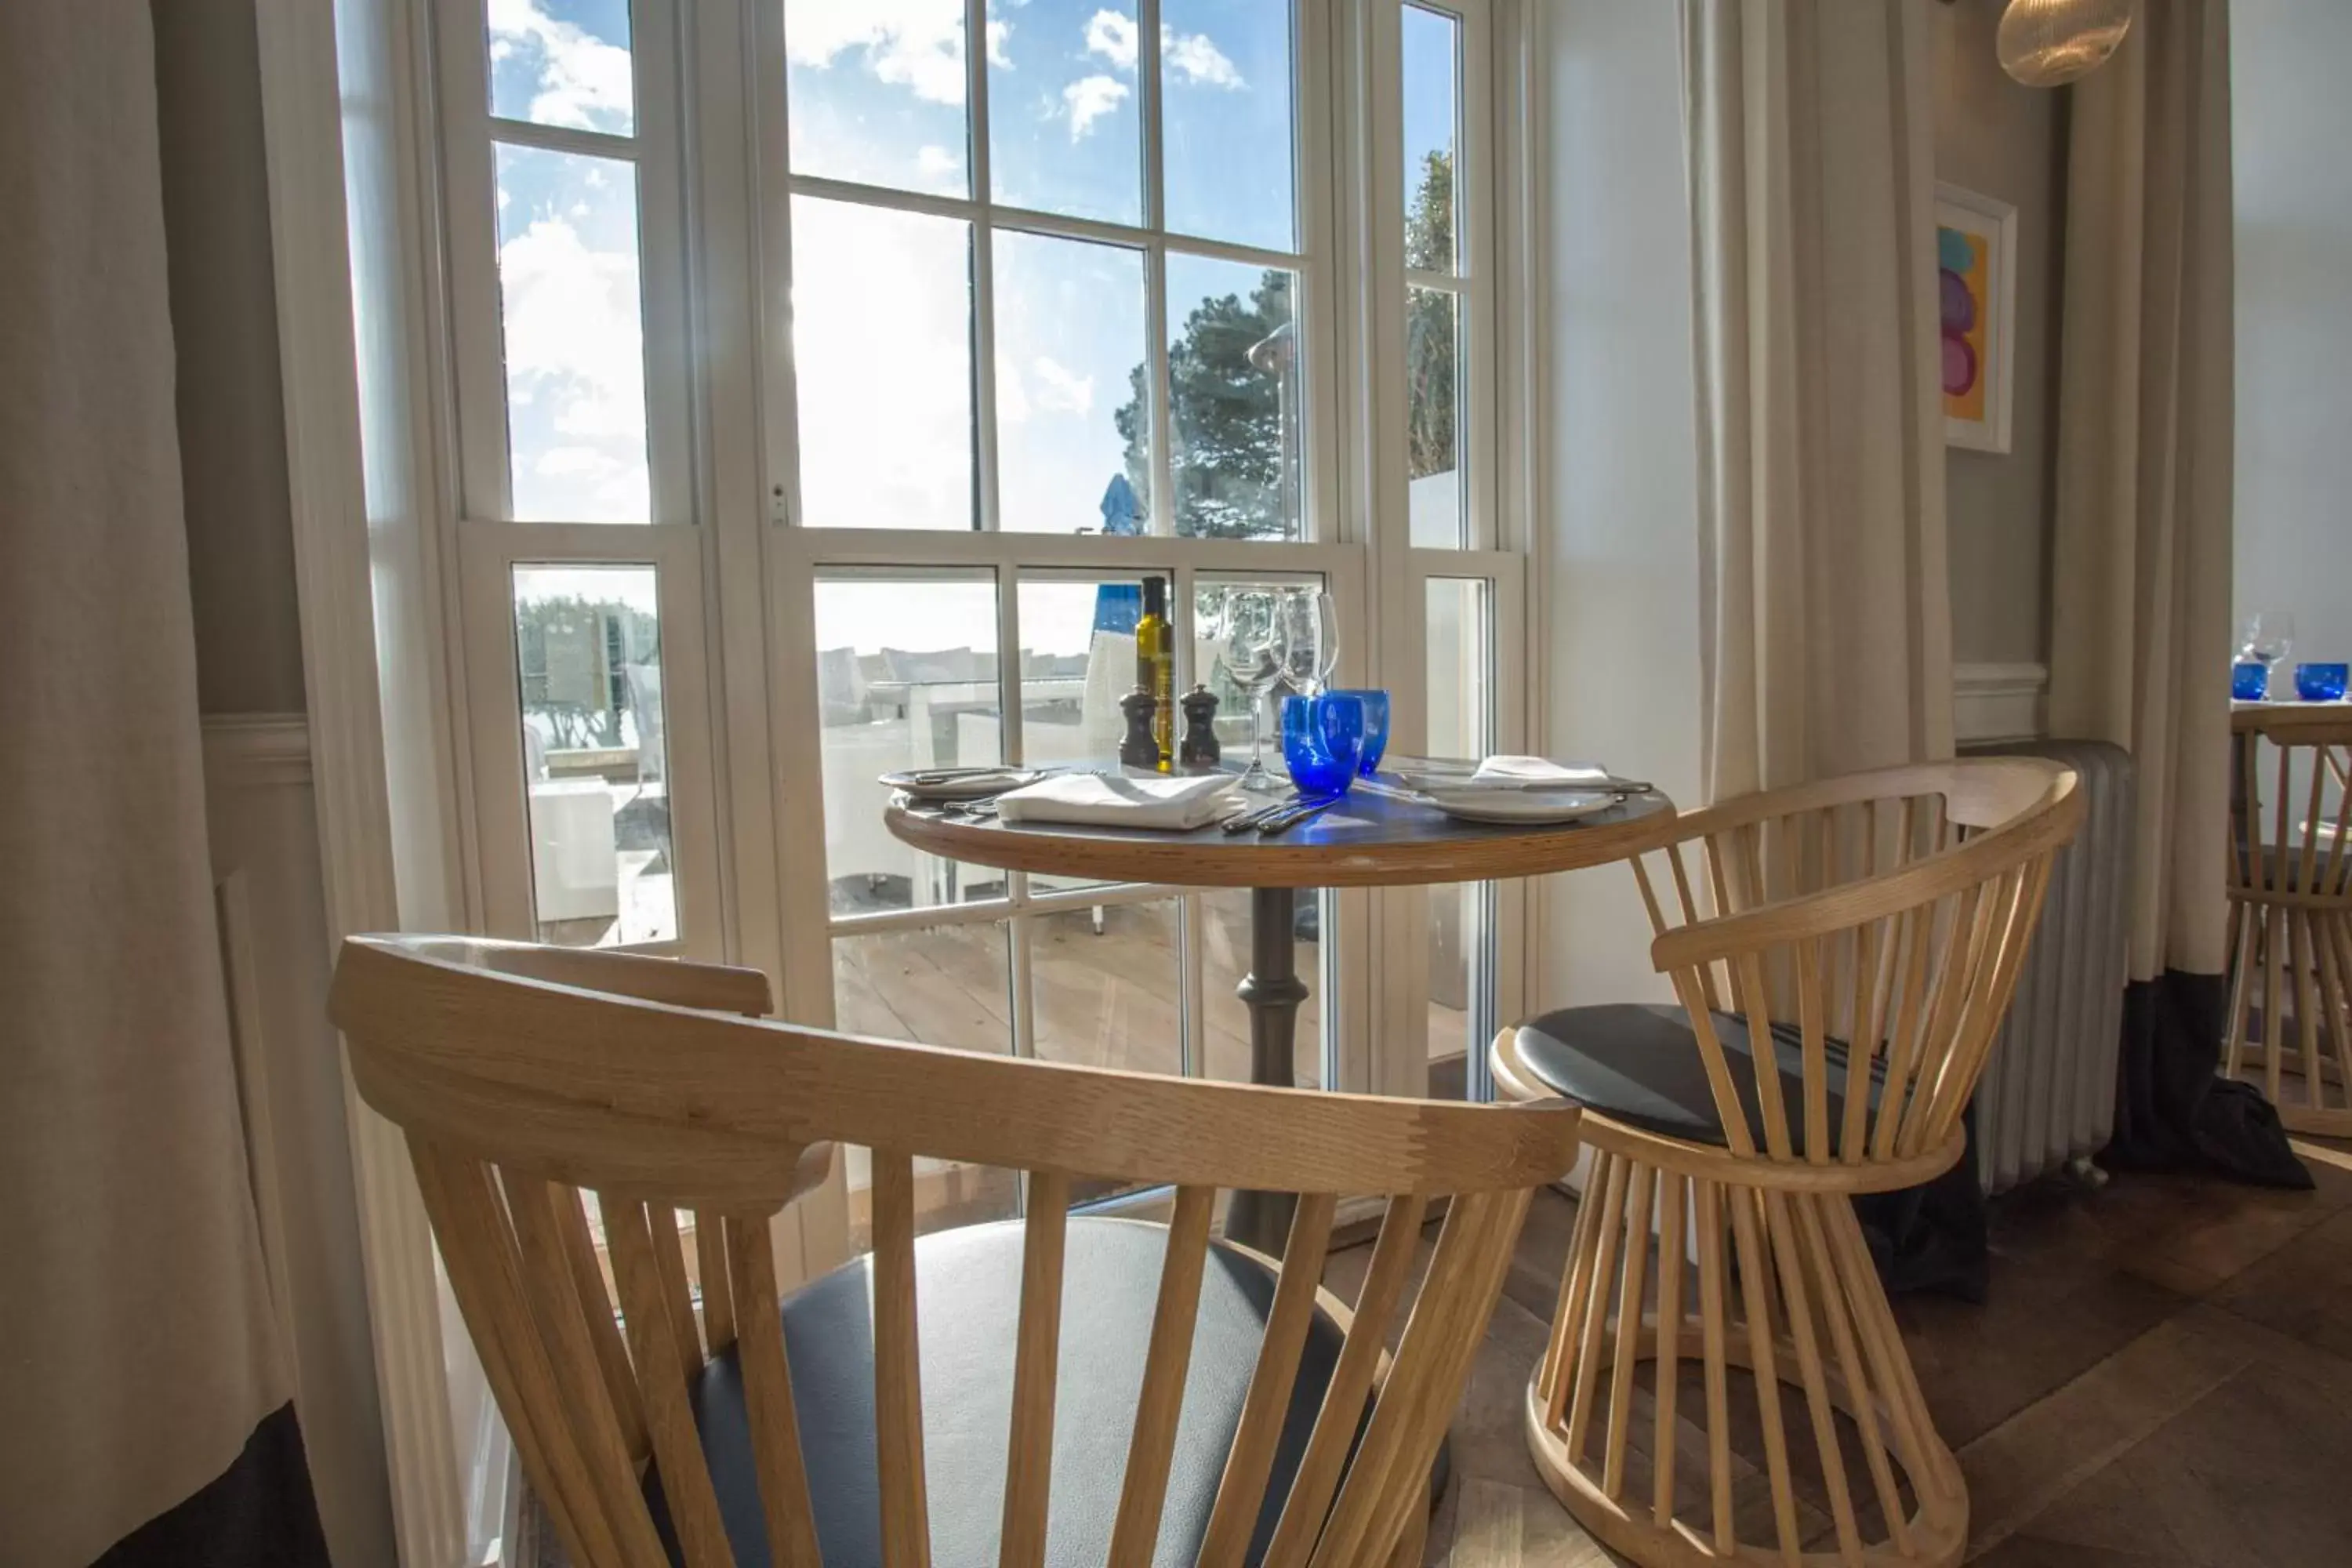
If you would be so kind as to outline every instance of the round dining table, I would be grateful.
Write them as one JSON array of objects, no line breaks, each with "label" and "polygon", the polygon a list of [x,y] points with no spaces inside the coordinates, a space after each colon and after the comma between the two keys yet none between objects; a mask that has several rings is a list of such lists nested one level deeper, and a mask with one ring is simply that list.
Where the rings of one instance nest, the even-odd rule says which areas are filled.
[{"label": "round dining table", "polygon": [[[1654,789],[1633,790],[1603,812],[1570,823],[1489,825],[1454,819],[1384,775],[1361,780],[1334,805],[1279,834],[1226,833],[1220,824],[1183,832],[1041,823],[1014,823],[895,796],[885,813],[890,833],[926,853],[996,868],[1065,877],[1194,888],[1249,888],[1252,891],[1251,968],[1235,989],[1250,1017],[1252,1083],[1292,1088],[1297,1011],[1308,994],[1294,964],[1293,925],[1297,889],[1460,883],[1549,874],[1623,860],[1668,841],[1676,817],[1672,801]],[[1289,1200],[1272,1194],[1236,1193],[1227,1217],[1227,1237],[1278,1258],[1287,1237]],[[1106,760],[1068,765],[1109,775],[1160,777]]]}]

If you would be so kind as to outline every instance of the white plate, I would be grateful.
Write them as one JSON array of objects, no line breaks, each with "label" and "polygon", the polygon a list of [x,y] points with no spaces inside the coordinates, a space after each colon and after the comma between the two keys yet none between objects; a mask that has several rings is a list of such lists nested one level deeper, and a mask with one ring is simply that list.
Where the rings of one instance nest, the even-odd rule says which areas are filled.
[{"label": "white plate", "polygon": [[1508,789],[1424,792],[1423,798],[1445,815],[1469,822],[1500,825],[1543,825],[1572,822],[1603,813],[1619,804],[1621,796],[1611,792],[1577,790],[1543,793]]},{"label": "white plate", "polygon": [[1012,768],[931,773],[924,770],[887,773],[879,776],[878,782],[917,801],[947,802],[977,798],[1027,785],[1044,776],[1041,772]]}]

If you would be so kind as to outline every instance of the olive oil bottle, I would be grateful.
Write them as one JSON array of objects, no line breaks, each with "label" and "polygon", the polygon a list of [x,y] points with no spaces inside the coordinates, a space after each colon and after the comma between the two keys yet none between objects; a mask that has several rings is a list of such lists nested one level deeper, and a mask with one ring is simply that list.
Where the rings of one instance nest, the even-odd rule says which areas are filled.
[{"label": "olive oil bottle", "polygon": [[1171,771],[1176,711],[1173,685],[1172,629],[1168,617],[1167,580],[1158,575],[1143,578],[1143,612],[1136,626],[1137,684],[1153,697],[1152,731],[1159,750],[1158,770],[1164,773]]}]

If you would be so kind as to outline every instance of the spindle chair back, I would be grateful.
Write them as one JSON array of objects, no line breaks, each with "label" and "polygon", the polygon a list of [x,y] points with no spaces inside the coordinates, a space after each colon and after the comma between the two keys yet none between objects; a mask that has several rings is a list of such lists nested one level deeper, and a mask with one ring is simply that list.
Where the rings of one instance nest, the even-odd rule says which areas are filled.
[{"label": "spindle chair back", "polygon": [[2228,863],[2231,977],[2223,1071],[2257,1082],[2290,1130],[2335,1136],[2352,1134],[2352,709],[2332,704],[2244,707],[2232,714],[2231,827]]},{"label": "spindle chair back", "polygon": [[[1966,1545],[1967,1496],[1956,1459],[1936,1434],[1849,1200],[1853,1194],[1916,1185],[1953,1166],[1964,1149],[1963,1114],[2007,1009],[2057,855],[2077,829],[2085,808],[2073,772],[2038,758],[1973,758],[1856,774],[1725,802],[1681,817],[1672,842],[1633,861],[1654,931],[1653,963],[1672,981],[1688,1027],[1654,1048],[1696,1053],[1704,1067],[1704,1133],[1681,1137],[1645,1124],[1643,1075],[1666,1065],[1620,1051],[1586,1098],[1585,1142],[1594,1150],[1548,1352],[1528,1388],[1528,1438],[1539,1471],[1581,1524],[1635,1563],[1957,1563]],[[1561,1094],[1626,1008],[1569,1008],[1502,1032],[1491,1055],[1498,1085],[1513,1095]],[[1834,1538],[1806,1550],[1779,1383],[1801,1386]],[[1736,1502],[1727,1376],[1734,1368],[1754,1374],[1769,1504],[1743,1511]],[[1704,1369],[1705,1456],[1678,1465],[1678,1366],[1689,1359]],[[1637,1367],[1651,1362],[1652,1436],[1636,1444]],[[1867,1497],[1848,1470],[1855,1446],[1865,1461]],[[1605,1104],[1611,1073],[1636,1089]]]},{"label": "spindle chair back", "polygon": [[[353,938],[343,945],[331,1001],[362,1097],[404,1130],[453,1290],[530,1478],[580,1568],[613,1565],[727,1568],[751,1556],[804,1568],[824,1562],[810,1497],[811,1434],[796,1415],[770,1222],[825,1176],[835,1141],[872,1150],[872,1463],[878,1479],[880,1561],[897,1568],[931,1561],[920,1313],[959,1311],[957,1301],[918,1300],[914,1160],[929,1156],[1023,1172],[1028,1194],[1021,1254],[997,1560],[1008,1568],[1045,1563],[1065,1311],[1063,1269],[1074,1177],[1166,1184],[1173,1189],[1147,1345],[1126,1430],[1100,1436],[1127,1455],[1107,1555],[1116,1564],[1165,1560],[1161,1519],[1220,1189],[1295,1194],[1295,1215],[1206,1527],[1186,1561],[1352,1566],[1417,1550],[1432,1464],[1501,1285],[1532,1189],[1574,1163],[1576,1109],[1445,1104],[1167,1079],[862,1039],[752,1017],[769,1000],[758,974],[646,957],[404,935]],[[1271,1535],[1254,1548],[1310,1320],[1331,1317],[1317,1296],[1339,1198],[1370,1193],[1387,1199],[1369,1268]],[[697,1419],[697,1381],[722,1356],[740,1370],[764,1539],[730,1537]],[[1424,1226],[1444,1198],[1444,1225],[1416,1292],[1410,1287]],[[657,1471],[666,1524],[645,1496],[648,1468]]]}]

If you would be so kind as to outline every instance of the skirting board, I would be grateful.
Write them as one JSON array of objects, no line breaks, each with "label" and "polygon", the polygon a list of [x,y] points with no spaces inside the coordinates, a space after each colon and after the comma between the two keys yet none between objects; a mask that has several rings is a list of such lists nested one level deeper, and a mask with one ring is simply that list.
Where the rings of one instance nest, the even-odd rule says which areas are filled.
[{"label": "skirting board", "polygon": [[2048,668],[2041,663],[1956,665],[1954,672],[1955,739],[1961,745],[2039,739],[2047,733]]}]

